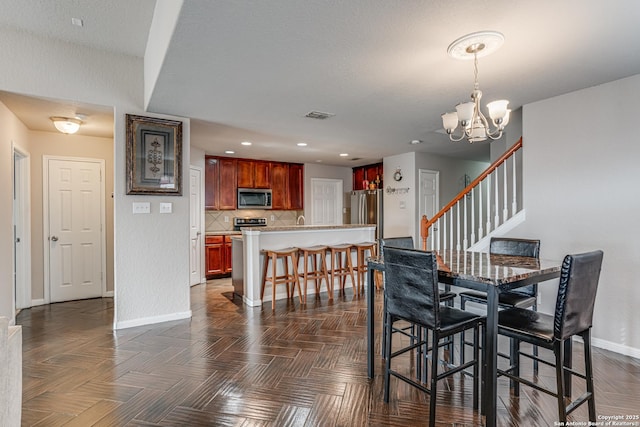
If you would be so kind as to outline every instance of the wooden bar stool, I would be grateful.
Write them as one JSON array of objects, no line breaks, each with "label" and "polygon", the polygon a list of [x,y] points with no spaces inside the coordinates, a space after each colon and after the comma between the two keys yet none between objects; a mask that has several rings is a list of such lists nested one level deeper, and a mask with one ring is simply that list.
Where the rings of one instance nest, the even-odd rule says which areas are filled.
[{"label": "wooden bar stool", "polygon": [[[271,283],[272,289],[272,310],[275,310],[276,292],[276,284],[285,284],[287,291],[287,298],[293,298],[293,287],[296,285],[301,304],[302,302],[302,294],[301,296],[299,277],[297,272],[298,260],[298,247],[289,247],[291,248],[263,250],[265,256],[263,273],[262,277],[261,294],[261,301],[264,297],[265,287],[267,282]],[[277,261],[278,257],[282,260],[283,272],[279,277],[277,274]],[[271,275],[267,277],[269,262],[271,260]],[[291,266],[291,272],[289,268],[289,261]]]},{"label": "wooden bar stool", "polygon": [[[304,263],[303,270],[301,279],[303,284],[303,300],[306,305],[307,293],[307,284],[308,280],[315,280],[316,297],[319,295],[322,282],[324,278],[327,289],[329,295],[329,299],[333,299],[333,285],[329,280],[326,259],[327,246],[319,245],[315,246],[298,248],[301,255],[299,259]],[[320,262],[318,265],[318,259],[319,258]]]},{"label": "wooden bar stool", "polygon": [[377,246],[375,242],[360,242],[352,245],[352,248],[356,250],[356,265],[353,269],[356,271],[357,279],[357,291],[360,295],[364,290],[364,277],[367,271],[367,256],[366,254],[369,250],[369,257],[376,256],[376,246]]},{"label": "wooden bar stool", "polygon": [[[353,267],[351,256],[351,252],[352,244],[339,244],[337,245],[332,245],[328,247],[328,251],[330,254],[330,269],[329,269],[331,288],[331,294],[333,291],[333,287],[335,283],[335,278],[339,278],[340,287],[340,291],[344,293],[344,288],[347,276],[350,276],[352,284],[355,288],[357,282],[354,280]],[[345,260],[343,265],[343,256]]]}]

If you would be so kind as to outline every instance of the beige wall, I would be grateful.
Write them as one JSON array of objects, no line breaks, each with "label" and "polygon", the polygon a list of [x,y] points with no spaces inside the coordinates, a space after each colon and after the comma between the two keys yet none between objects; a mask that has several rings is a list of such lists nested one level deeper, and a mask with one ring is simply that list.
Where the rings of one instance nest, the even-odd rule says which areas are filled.
[{"label": "beige wall", "polygon": [[31,200],[32,272],[32,300],[44,299],[44,270],[43,247],[44,243],[43,228],[43,156],[53,156],[100,159],[105,161],[105,196],[106,274],[106,283],[107,291],[113,291],[113,210],[113,139],[109,138],[91,137],[79,135],[66,135],[56,132],[29,131],[31,167]]}]

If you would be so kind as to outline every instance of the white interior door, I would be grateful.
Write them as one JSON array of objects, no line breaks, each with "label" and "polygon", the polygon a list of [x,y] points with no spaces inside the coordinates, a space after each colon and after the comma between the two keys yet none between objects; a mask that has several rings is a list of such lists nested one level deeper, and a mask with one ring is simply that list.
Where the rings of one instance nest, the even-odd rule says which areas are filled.
[{"label": "white interior door", "polygon": [[204,250],[202,234],[202,217],[204,210],[202,203],[202,172],[200,168],[191,167],[190,172],[190,183],[189,187],[190,195],[190,285],[193,286],[203,282],[203,270]]},{"label": "white interior door", "polygon": [[14,195],[13,200],[14,258],[14,292],[15,308],[19,309],[31,307],[31,262],[30,205],[29,156],[27,152],[19,149],[14,145],[13,150],[14,155],[13,186]]},{"label": "white interior door", "polygon": [[102,160],[46,158],[44,162],[46,183],[45,190],[45,244],[48,261],[49,302],[55,302],[100,297],[103,291],[104,239],[103,234],[104,210],[103,203],[104,187],[102,181],[104,164]]},{"label": "white interior door", "polygon": [[342,225],[343,191],[343,185],[342,180],[313,178],[311,181],[312,201],[311,224],[316,225]]},{"label": "white interior door", "polygon": [[[419,169],[419,218],[422,218],[422,215],[426,215],[429,220],[439,211],[439,172],[430,170]],[[430,232],[430,234],[427,240],[427,249],[435,249],[433,242],[433,233]],[[422,245],[422,240],[417,240],[420,242],[419,247]],[[420,233],[418,233],[418,237],[420,238]]]}]

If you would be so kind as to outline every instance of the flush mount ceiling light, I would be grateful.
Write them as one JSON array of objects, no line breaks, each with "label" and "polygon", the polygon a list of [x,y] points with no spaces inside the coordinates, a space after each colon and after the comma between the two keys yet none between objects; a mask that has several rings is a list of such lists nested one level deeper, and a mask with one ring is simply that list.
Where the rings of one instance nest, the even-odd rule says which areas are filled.
[{"label": "flush mount ceiling light", "polygon": [[248,141],[245,141],[241,142],[241,145],[246,146],[251,146],[252,144],[252,143]]},{"label": "flush mount ceiling light", "polygon": [[80,119],[63,117],[58,116],[50,117],[50,118],[57,130],[65,134],[72,134],[76,133],[79,129],[82,122]]},{"label": "flush mount ceiling light", "polygon": [[[456,59],[474,59],[474,88],[471,94],[471,102],[461,103],[456,106],[456,112],[450,112],[442,115],[443,125],[451,141],[459,141],[465,138],[471,143],[485,140],[489,138],[493,140],[501,138],[504,129],[509,121],[510,112],[507,99],[490,102],[487,107],[493,128],[480,109],[480,101],[483,93],[479,90],[478,75],[478,57],[482,57],[494,52],[504,43],[504,37],[501,33],[493,31],[482,31],[463,36],[451,43],[447,50],[449,55]],[[454,132],[459,125],[462,133],[455,137]]]}]

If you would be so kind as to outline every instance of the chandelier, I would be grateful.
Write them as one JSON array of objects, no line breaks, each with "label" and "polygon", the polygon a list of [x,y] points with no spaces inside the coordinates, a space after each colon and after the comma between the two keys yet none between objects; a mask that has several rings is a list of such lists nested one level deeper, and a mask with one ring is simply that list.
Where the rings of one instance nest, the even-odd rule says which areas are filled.
[{"label": "chandelier", "polygon": [[[508,123],[511,110],[507,108],[508,100],[499,100],[488,103],[487,107],[491,121],[487,120],[480,108],[480,101],[482,97],[482,92],[479,88],[478,77],[478,58],[492,53],[500,47],[504,41],[504,37],[501,33],[492,31],[483,31],[466,35],[456,40],[450,44],[447,51],[450,56],[456,59],[474,59],[474,89],[471,95],[472,101],[458,104],[455,112],[442,114],[443,126],[452,141],[459,141],[465,138],[471,143],[483,141],[488,138],[495,140],[501,138],[504,129]],[[453,134],[459,125],[462,133],[457,136]]]}]

